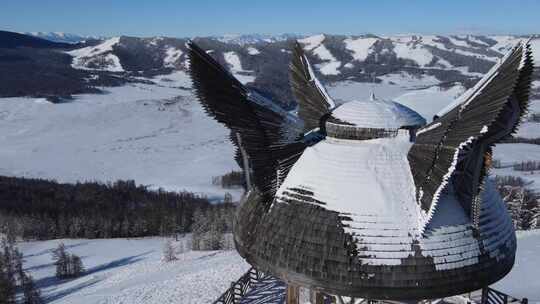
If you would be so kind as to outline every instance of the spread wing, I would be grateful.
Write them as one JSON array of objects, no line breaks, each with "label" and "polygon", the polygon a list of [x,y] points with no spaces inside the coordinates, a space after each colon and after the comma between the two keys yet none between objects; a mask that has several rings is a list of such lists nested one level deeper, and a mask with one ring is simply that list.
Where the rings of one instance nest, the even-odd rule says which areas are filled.
[{"label": "spread wing", "polygon": [[239,164],[243,169],[249,185],[257,188],[262,194],[266,201],[271,200],[284,175],[304,150],[307,145],[301,140],[302,126],[298,119],[256,92],[247,88],[203,50],[191,41],[187,45],[189,49],[190,73],[196,94],[206,112],[211,116],[231,130],[231,139],[236,146],[241,157]]},{"label": "spread wing", "polygon": [[408,157],[417,192],[417,197],[422,209],[427,213],[427,221],[431,218],[441,192],[450,180],[460,202],[474,220],[477,215],[479,201],[477,197],[481,189],[491,155],[491,149],[494,144],[513,133],[527,110],[533,63],[529,43],[519,43],[502,59],[490,71],[476,86],[469,90],[455,102],[455,106],[443,112],[439,118],[418,131],[416,141],[408,153]]},{"label": "spread wing", "polygon": [[298,116],[304,121],[304,133],[321,126],[321,120],[325,118],[327,114],[329,114],[331,109],[335,107],[335,103],[327,93],[325,89],[316,77],[314,71],[300,45],[297,41],[293,50],[292,59],[290,66],[290,79],[292,92],[298,104]]}]

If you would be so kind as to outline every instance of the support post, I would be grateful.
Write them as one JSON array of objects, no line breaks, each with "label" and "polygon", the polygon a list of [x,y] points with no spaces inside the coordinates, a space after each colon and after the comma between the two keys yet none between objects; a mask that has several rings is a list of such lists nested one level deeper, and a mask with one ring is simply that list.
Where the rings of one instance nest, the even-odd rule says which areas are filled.
[{"label": "support post", "polygon": [[482,293],[481,304],[487,304],[488,289],[489,288],[485,287],[482,289]]},{"label": "support post", "polygon": [[295,285],[289,284],[287,286],[287,293],[286,304],[299,304],[299,287]]},{"label": "support post", "polygon": [[315,289],[311,289],[310,292],[310,302],[313,304],[324,304],[324,298],[322,294],[316,290]]}]

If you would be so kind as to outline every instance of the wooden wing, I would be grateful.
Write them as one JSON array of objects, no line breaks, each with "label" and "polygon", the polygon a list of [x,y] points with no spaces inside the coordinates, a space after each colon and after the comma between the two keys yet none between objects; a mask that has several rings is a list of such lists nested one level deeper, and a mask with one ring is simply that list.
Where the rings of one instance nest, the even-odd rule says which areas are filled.
[{"label": "wooden wing", "polygon": [[298,104],[298,116],[304,121],[304,132],[309,132],[315,128],[320,127],[324,119],[329,114],[331,109],[335,107],[335,103],[327,93],[325,89],[315,75],[314,71],[300,45],[297,41],[293,49],[292,60],[290,64],[290,79],[292,92]]},{"label": "wooden wing", "polygon": [[[207,53],[191,41],[187,45],[189,49],[190,73],[196,94],[206,112],[211,116],[231,130],[231,139],[239,150],[237,154],[242,156],[238,164],[243,168],[249,185],[257,188],[267,202],[272,199],[281,179],[306,147],[302,139],[302,125],[298,119],[253,90],[248,89]],[[281,178],[278,180],[278,172]]]},{"label": "wooden wing", "polygon": [[491,156],[491,149],[494,144],[513,133],[527,110],[533,63],[529,43],[519,43],[480,80],[477,85],[468,91],[431,123],[418,131],[416,141],[408,153],[408,158],[416,187],[417,197],[422,209],[427,213],[427,220],[431,218],[441,193],[450,180],[455,192],[464,208],[474,219],[479,209],[475,202],[478,203],[478,197]]}]

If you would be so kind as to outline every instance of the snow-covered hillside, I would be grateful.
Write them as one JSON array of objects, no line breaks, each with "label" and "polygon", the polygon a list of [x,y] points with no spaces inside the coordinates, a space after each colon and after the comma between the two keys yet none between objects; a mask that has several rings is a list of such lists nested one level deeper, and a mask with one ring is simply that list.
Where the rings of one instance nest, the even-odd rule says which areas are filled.
[{"label": "snow-covered hillside", "polygon": [[[193,303],[211,303],[229,287],[231,282],[237,280],[250,266],[234,251],[186,251],[185,241],[173,242],[178,252],[178,260],[168,263],[162,261],[162,248],[167,239],[161,238],[144,238],[142,239],[114,239],[96,240],[80,239],[26,242],[19,245],[24,255],[25,262],[24,266],[35,279],[47,303],[66,304],[113,304],[128,303],[132,304]],[[60,242],[64,243],[68,252],[76,254],[80,256],[86,269],[86,274],[80,278],[62,281],[54,278],[55,268],[50,253]]]},{"label": "snow-covered hillside", "polygon": [[[135,84],[107,89],[108,94],[78,95],[71,103],[53,104],[44,99],[24,98],[12,98],[0,99],[0,160],[0,175],[47,178],[65,182],[96,180],[104,182],[120,179],[133,179],[138,183],[173,190],[188,190],[222,199],[225,190],[211,185],[212,177],[224,174],[238,168],[233,158],[233,146],[229,143],[227,130],[205,114],[189,89],[190,83],[185,73],[180,72],[166,77],[155,78],[156,84]],[[236,198],[240,195],[240,190],[231,190]]]},{"label": "snow-covered hillside", "polygon": [[517,251],[516,260],[513,269],[505,278],[493,285],[493,287],[517,298],[528,298],[529,303],[540,303],[540,280],[538,276],[538,271],[540,263],[540,234],[540,230],[534,230],[532,231],[521,231],[517,233]]},{"label": "snow-covered hillside", "polygon": [[[211,303],[248,269],[249,265],[234,251],[193,252],[189,251],[177,255],[180,260],[170,263],[165,263],[161,261],[164,238],[146,238],[140,239],[89,240],[62,240],[27,242],[19,244],[24,254],[25,267],[34,277],[41,288],[45,298],[49,303],[62,304],[108,304],[131,303],[157,304],[166,303]],[[499,290],[518,298],[528,297],[530,303],[540,303],[540,290],[538,290],[538,271],[536,265],[540,265],[540,231],[518,232],[518,250],[514,269],[502,280],[493,286]],[[51,259],[51,250],[55,248],[59,242],[64,242],[68,251],[82,257],[83,262],[87,269],[87,274],[80,278],[72,280],[60,281],[54,278],[54,266]],[[184,246],[179,242],[174,244],[180,252]]]},{"label": "snow-covered hillside", "polygon": [[119,43],[121,37],[115,37],[107,40],[98,45],[81,48],[69,52],[67,53],[73,56],[73,61],[72,66],[77,69],[86,69],[103,70],[113,72],[123,72],[124,70],[118,57],[113,52],[113,47]]}]

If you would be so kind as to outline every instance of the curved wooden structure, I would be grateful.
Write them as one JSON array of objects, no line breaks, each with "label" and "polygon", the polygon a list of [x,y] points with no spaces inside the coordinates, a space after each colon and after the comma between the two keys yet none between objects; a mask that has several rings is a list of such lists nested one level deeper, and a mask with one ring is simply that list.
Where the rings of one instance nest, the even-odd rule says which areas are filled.
[{"label": "curved wooden structure", "polygon": [[492,145],[513,132],[526,111],[533,64],[529,44],[517,44],[478,84],[440,114],[438,119],[426,126],[424,120],[412,110],[394,102],[381,100],[355,101],[336,107],[318,80],[300,46],[296,44],[291,65],[292,88],[299,104],[299,118],[284,111],[256,92],[245,87],[202,50],[190,43],[191,74],[197,94],[208,113],[231,129],[240,157],[239,162],[250,181],[250,189],[238,212],[234,227],[237,250],[250,264],[287,282],[332,294],[365,298],[398,300],[436,298],[463,293],[484,287],[502,278],[513,267],[516,244],[512,223],[499,196],[486,177]]}]

